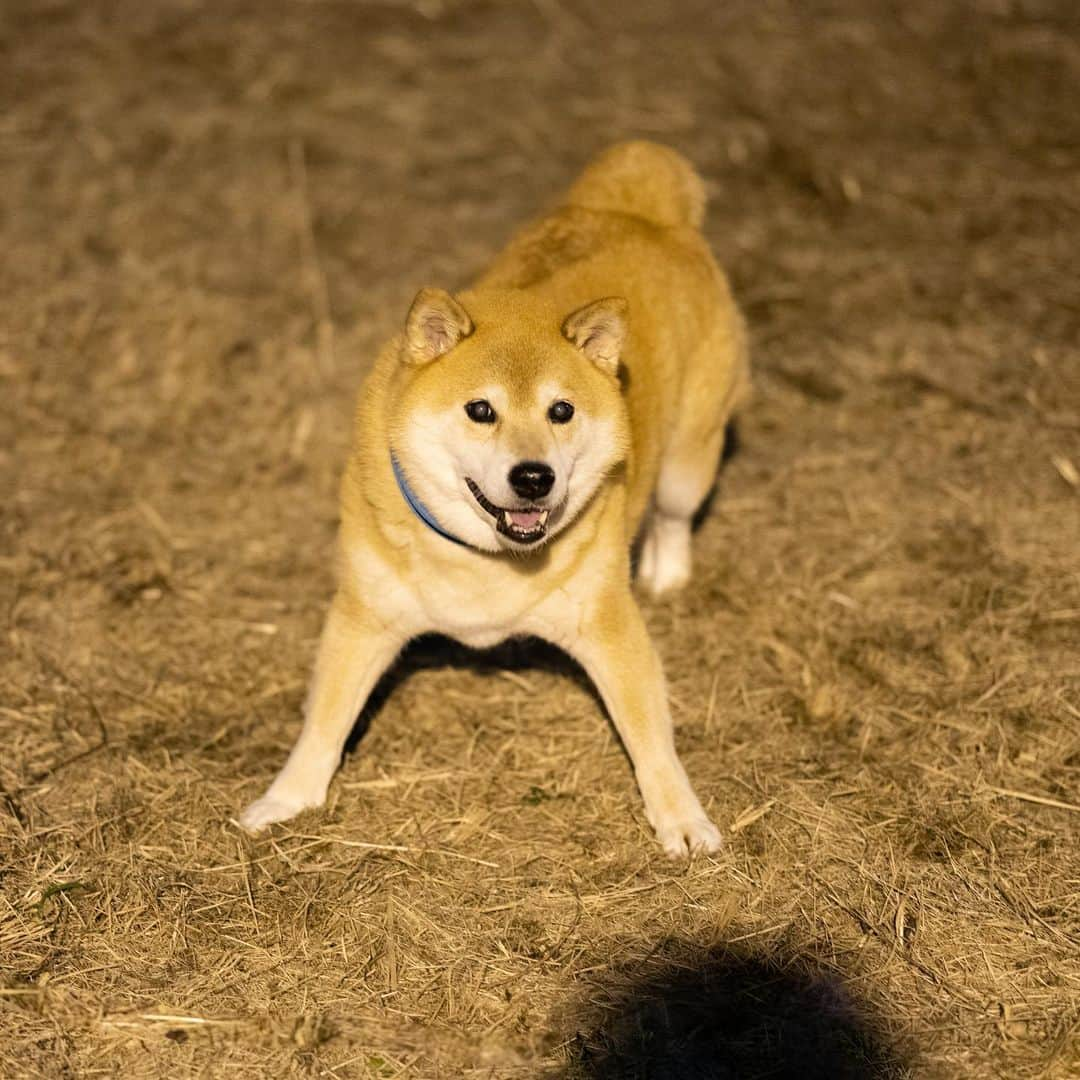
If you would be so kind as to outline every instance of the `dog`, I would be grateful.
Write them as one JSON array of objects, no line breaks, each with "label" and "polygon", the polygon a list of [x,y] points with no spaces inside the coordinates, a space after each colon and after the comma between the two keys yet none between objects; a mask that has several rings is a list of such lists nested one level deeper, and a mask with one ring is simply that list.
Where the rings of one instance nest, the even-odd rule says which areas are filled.
[{"label": "dog", "polygon": [[691,576],[691,521],[713,486],[728,422],[750,390],[745,325],[700,230],[705,210],[704,183],[683,156],[662,145],[637,140],[613,146],[588,165],[557,209],[522,230],[472,287],[456,296],[435,287],[419,291],[399,332],[379,355],[360,396],[353,450],[342,481],[337,589],[321,637],[301,733],[286,763],[263,796],[246,808],[239,823],[252,832],[322,804],[354,721],[379,678],[411,638],[434,631],[483,649],[513,637],[535,635],[576,658],[596,687],[632,762],[648,820],[671,857],[718,850],[721,841],[677,757],[663,671],[631,588],[635,544],[637,583],[655,597],[683,587]]}]

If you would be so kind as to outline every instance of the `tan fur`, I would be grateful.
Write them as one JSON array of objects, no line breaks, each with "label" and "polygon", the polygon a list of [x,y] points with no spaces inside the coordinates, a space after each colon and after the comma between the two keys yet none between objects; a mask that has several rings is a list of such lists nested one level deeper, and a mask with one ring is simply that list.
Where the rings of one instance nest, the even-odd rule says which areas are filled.
[{"label": "tan fur", "polygon": [[[317,659],[303,730],[289,760],[264,797],[248,808],[241,821],[253,830],[321,804],[354,718],[378,678],[410,637],[435,630],[481,648],[523,633],[552,641],[579,660],[595,683],[632,760],[649,819],[670,855],[717,848],[720,837],[696,798],[676,754],[662,671],[630,587],[632,544],[640,537],[639,583],[656,595],[686,584],[690,573],[690,520],[713,483],[727,421],[749,391],[745,333],[725,281],[698,230],[704,207],[703,185],[688,163],[669,148],[639,141],[611,148],[586,169],[559,209],[522,230],[472,288],[456,297],[426,289],[417,297],[403,330],[381,353],[361,395],[354,448],[343,481],[338,593],[331,608]],[[466,486],[466,473],[498,507],[519,505],[504,476],[508,463],[551,462],[555,485],[544,506],[547,534],[529,547],[501,534]],[[391,469],[391,448],[412,490],[462,546],[430,529],[409,507]],[[467,401],[490,398],[498,421],[475,424],[463,412]],[[552,400],[572,401],[575,417],[566,424],[548,421]]]}]

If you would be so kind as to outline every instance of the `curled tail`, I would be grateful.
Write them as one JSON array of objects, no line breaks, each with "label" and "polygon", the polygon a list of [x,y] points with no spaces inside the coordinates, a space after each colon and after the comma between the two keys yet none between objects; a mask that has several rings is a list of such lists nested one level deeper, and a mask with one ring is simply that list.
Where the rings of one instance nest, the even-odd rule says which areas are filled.
[{"label": "curled tail", "polygon": [[613,145],[592,161],[568,192],[567,204],[588,209],[633,215],[662,226],[702,226],[706,197],[703,181],[687,160],[679,153],[663,145],[647,141],[631,141]]}]

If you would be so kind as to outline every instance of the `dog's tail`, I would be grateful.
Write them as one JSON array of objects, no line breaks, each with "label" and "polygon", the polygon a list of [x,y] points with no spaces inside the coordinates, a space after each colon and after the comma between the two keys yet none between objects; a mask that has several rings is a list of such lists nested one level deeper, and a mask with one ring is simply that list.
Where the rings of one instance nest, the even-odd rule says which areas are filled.
[{"label": "dog's tail", "polygon": [[570,189],[567,198],[568,204],[588,209],[621,213],[639,217],[661,226],[702,226],[706,197],[703,181],[688,161],[673,149],[657,143],[640,140],[615,144],[593,160]]}]

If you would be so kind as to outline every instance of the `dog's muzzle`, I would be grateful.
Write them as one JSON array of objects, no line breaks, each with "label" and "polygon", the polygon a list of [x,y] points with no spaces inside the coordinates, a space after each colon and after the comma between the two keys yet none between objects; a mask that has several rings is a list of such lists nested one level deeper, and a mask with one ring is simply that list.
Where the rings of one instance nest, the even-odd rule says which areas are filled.
[{"label": "dog's muzzle", "polygon": [[533,506],[513,509],[500,507],[490,501],[475,482],[471,478],[465,477],[467,486],[481,508],[494,519],[497,531],[518,543],[527,545],[535,543],[545,538],[550,509]]}]

